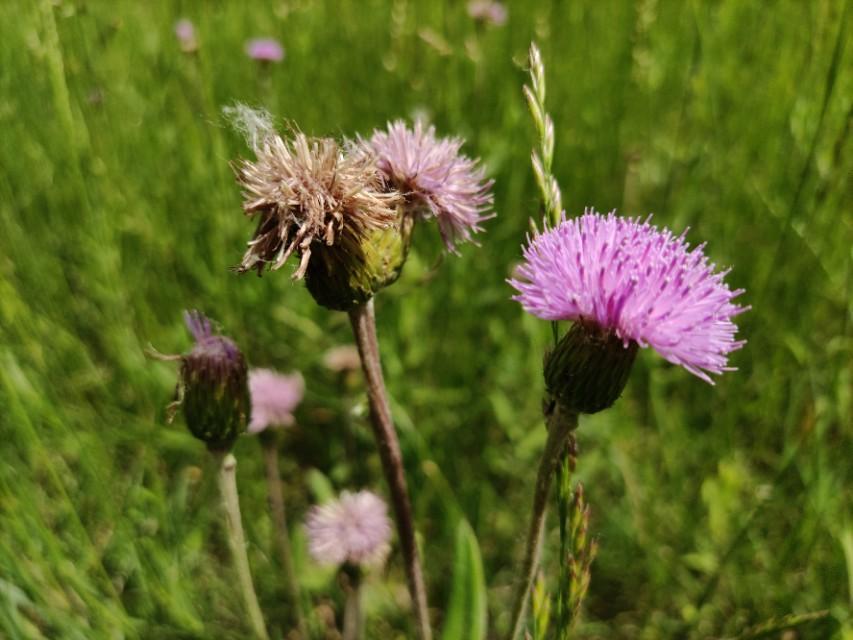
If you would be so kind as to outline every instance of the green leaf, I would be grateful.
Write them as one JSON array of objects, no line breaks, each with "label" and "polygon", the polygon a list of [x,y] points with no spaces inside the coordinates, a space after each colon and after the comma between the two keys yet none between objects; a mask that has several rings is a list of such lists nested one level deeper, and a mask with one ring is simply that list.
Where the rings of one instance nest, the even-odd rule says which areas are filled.
[{"label": "green leaf", "polygon": [[450,599],[447,610],[447,616],[441,638],[445,640],[480,640],[486,637],[487,621],[486,589],[480,552],[477,540],[469,524],[465,519],[460,519],[456,533],[454,571]]},{"label": "green leaf", "polygon": [[305,479],[309,489],[317,502],[322,504],[335,498],[336,493],[332,484],[328,477],[322,472],[315,468],[310,468],[306,474]]}]

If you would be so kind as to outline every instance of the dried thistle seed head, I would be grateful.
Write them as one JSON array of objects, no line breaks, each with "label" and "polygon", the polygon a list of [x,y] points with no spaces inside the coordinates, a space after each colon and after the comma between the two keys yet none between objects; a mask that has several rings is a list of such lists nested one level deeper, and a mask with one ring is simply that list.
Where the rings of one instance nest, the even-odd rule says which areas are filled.
[{"label": "dried thistle seed head", "polygon": [[187,425],[193,435],[206,443],[209,449],[217,451],[228,451],[238,436],[245,430],[250,410],[250,399],[248,385],[248,371],[246,361],[234,342],[228,338],[214,333],[210,320],[198,311],[184,312],[187,327],[195,339],[195,344],[191,351],[181,357],[180,384],[181,402]]},{"label": "dried thistle seed head", "polygon": [[293,279],[301,279],[308,269],[312,256],[337,250],[343,252],[336,262],[346,264],[355,247],[371,232],[392,226],[397,218],[396,206],[401,199],[398,193],[386,190],[372,156],[364,153],[346,153],[334,140],[327,138],[311,138],[297,131],[291,139],[284,139],[273,130],[266,115],[239,106],[231,112],[238,128],[244,132],[256,155],[256,160],[241,160],[234,165],[238,181],[243,188],[245,199],[243,207],[247,215],[258,218],[258,224],[238,271],[279,269],[293,253],[301,257]]}]

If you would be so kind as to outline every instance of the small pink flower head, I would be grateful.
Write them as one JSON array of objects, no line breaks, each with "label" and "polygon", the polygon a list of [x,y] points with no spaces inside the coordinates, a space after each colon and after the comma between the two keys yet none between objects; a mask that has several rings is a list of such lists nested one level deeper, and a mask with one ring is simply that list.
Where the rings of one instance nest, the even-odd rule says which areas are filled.
[{"label": "small pink flower head", "polygon": [[386,131],[375,131],[369,143],[377,157],[376,166],[390,184],[405,196],[409,210],[437,220],[447,250],[456,253],[456,243],[472,240],[472,234],[483,230],[479,223],[492,217],[488,215],[493,199],[490,191],[493,181],[484,179],[484,171],[477,161],[462,155],[460,151],[463,141],[457,138],[437,138],[433,126],[426,126],[418,120],[411,130],[401,120],[389,124]]},{"label": "small pink flower head", "polygon": [[735,339],[737,328],[732,319],[747,309],[732,302],[743,290],[731,291],[723,280],[728,271],[717,271],[704,254],[704,244],[690,248],[684,234],[677,236],[667,229],[658,229],[647,221],[600,214],[588,209],[580,218],[562,221],[557,227],[535,235],[524,249],[524,262],[510,283],[519,293],[514,298],[530,313],[546,320],[573,320],[597,333],[614,336],[627,348],[635,344],[644,347],[650,346],[666,359],[711,383],[710,375],[729,370],[727,355],[742,347],[745,341]]},{"label": "small pink flower head", "polygon": [[294,422],[293,412],[301,401],[304,394],[304,380],[300,373],[284,375],[268,369],[252,369],[249,373],[249,385],[252,410],[248,430],[249,434],[257,434],[270,427],[291,426]]},{"label": "small pink flower head", "polygon": [[277,40],[270,38],[259,38],[250,40],[246,45],[246,54],[252,59],[263,62],[280,62],[284,57],[284,50],[281,44]]},{"label": "small pink flower head", "polygon": [[307,516],[306,525],[311,556],[320,564],[331,565],[351,564],[357,566],[382,564],[390,549],[391,525],[388,517],[386,504],[380,497],[369,491],[363,490],[356,493],[343,491],[338,500],[319,506],[312,507]]},{"label": "small pink flower head", "polygon": [[506,7],[502,3],[489,0],[472,0],[468,5],[468,14],[472,19],[495,26],[501,26],[507,22],[508,14]]},{"label": "small pink flower head", "polygon": [[177,21],[174,27],[174,32],[182,50],[188,54],[197,50],[198,46],[194,24],[188,19],[184,18]]}]

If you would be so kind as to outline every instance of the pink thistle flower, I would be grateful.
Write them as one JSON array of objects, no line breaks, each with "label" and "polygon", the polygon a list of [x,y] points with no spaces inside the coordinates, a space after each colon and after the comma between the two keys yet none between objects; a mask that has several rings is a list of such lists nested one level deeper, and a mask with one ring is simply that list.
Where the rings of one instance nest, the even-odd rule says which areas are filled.
[{"label": "pink thistle flower", "polygon": [[306,518],[306,529],[309,541],[309,552],[318,563],[328,565],[340,565],[346,563],[354,565],[376,565],[382,563],[390,550],[391,524],[387,514],[386,504],[380,497],[369,491],[363,490],[356,493],[343,491],[338,500],[319,506],[312,507]]},{"label": "pink thistle flower", "polygon": [[489,214],[493,199],[490,191],[493,181],[484,179],[484,171],[477,162],[459,153],[463,142],[460,138],[437,138],[433,126],[426,127],[420,120],[409,130],[402,120],[388,124],[387,131],[375,131],[369,143],[377,157],[376,166],[389,182],[404,195],[411,210],[427,218],[435,217],[447,250],[457,254],[456,243],[472,240],[472,233],[483,231],[480,223],[494,216]]},{"label": "pink thistle flower", "polygon": [[249,373],[249,386],[252,410],[248,430],[249,434],[257,434],[270,427],[289,426],[294,423],[293,412],[302,400],[304,393],[304,380],[300,373],[284,375],[268,369],[252,369]]},{"label": "pink thistle flower", "polygon": [[717,271],[704,254],[704,244],[690,249],[684,233],[677,237],[667,229],[660,230],[644,220],[618,217],[613,213],[604,216],[589,209],[580,218],[562,221],[557,227],[534,235],[524,249],[524,262],[510,283],[519,293],[514,298],[530,313],[546,320],[575,320],[616,336],[626,348],[633,342],[642,347],[650,346],[667,360],[712,384],[710,375],[728,371],[727,356],[746,342],[735,340],[737,329],[731,318],[748,309],[731,302],[744,290],[730,290],[723,280],[728,271]]},{"label": "pink thistle flower", "polygon": [[179,19],[175,24],[174,29],[175,35],[180,45],[182,51],[189,53],[196,51],[198,46],[194,24],[188,19]]},{"label": "pink thistle flower", "polygon": [[501,26],[507,22],[508,14],[506,7],[502,3],[488,0],[474,0],[468,3],[468,14],[472,19],[495,26]]},{"label": "pink thistle flower", "polygon": [[270,38],[259,38],[248,41],[246,45],[246,54],[251,58],[263,62],[280,62],[284,57],[284,50],[281,44],[277,40]]}]

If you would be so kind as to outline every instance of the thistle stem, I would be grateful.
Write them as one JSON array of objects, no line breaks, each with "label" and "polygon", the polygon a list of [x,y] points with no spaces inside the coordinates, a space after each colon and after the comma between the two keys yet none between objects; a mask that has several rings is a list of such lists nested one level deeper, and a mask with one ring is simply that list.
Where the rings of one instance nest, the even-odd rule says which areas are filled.
[{"label": "thistle stem", "polygon": [[415,538],[415,531],[411,504],[407,488],[400,446],[392,419],[382,371],[375,325],[374,305],[372,300],[356,306],[349,311],[352,328],[357,344],[367,385],[372,427],[387,483],[388,483],[404,560],[408,583],[418,627],[418,634],[421,640],[431,640],[432,635],[428,614],[427,601],[422,570]]},{"label": "thistle stem", "polygon": [[269,640],[262,614],[253,585],[246,549],[245,537],[242,525],[236,481],[236,458],[230,453],[221,453],[215,452],[214,456],[219,464],[218,480],[226,516],[228,538],[238,575],[240,587],[243,595],[251,626],[256,637],[260,640]]},{"label": "thistle stem", "polygon": [[363,617],[361,605],[361,577],[360,570],[356,567],[348,569],[344,568],[342,571],[342,578],[346,595],[344,614],[342,640],[361,640],[363,637]]},{"label": "thistle stem", "polygon": [[577,427],[578,414],[568,414],[563,412],[558,403],[548,419],[548,436],[538,470],[534,496],[532,515],[528,532],[522,571],[522,581],[519,585],[513,609],[512,624],[509,640],[515,640],[523,634],[528,599],[535,580],[541,551],[543,531],[550,488],[554,474],[560,462],[566,443],[572,431]]},{"label": "thistle stem", "polygon": [[275,531],[276,544],[278,548],[289,596],[293,607],[300,636],[304,640],[309,640],[307,625],[303,611],[300,586],[295,572],[286,516],[285,505],[281,485],[281,479],[278,462],[278,451],[276,433],[262,433],[260,438],[264,457],[269,500]]}]

